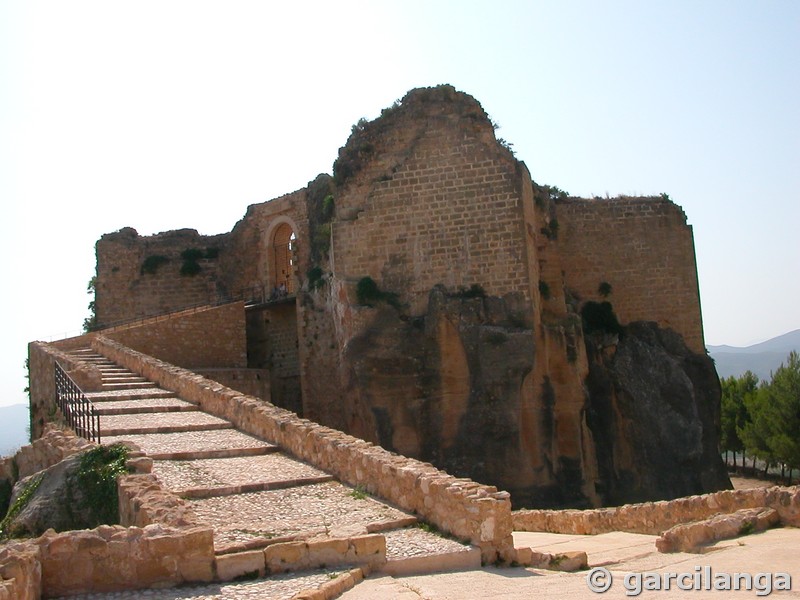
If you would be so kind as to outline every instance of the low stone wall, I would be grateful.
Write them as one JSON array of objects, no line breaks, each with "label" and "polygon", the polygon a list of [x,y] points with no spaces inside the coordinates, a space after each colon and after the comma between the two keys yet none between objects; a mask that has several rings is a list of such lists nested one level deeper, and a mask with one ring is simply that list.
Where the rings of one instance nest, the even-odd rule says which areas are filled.
[{"label": "low stone wall", "polygon": [[[6,543],[0,546],[0,600],[37,600],[41,597],[53,597],[83,593],[172,586],[190,582],[208,582],[214,579],[213,529],[198,525],[194,514],[182,500],[162,489],[156,478],[148,473],[153,461],[133,448],[127,465],[139,472],[118,478],[121,525],[104,525],[91,530],[56,532],[51,529],[37,539]],[[50,430],[41,438],[19,452],[16,458],[25,470],[45,468],[93,444],[77,437],[69,431]]]},{"label": "low stone wall", "polygon": [[40,550],[42,593],[46,598],[83,593],[172,586],[186,582],[207,582],[213,580],[213,532],[207,528],[174,528],[155,523],[145,527],[101,526],[92,530],[84,530],[61,533],[48,532],[33,542]]},{"label": "low stone wall", "polygon": [[512,513],[513,528],[517,531],[537,531],[557,533],[592,535],[617,531],[658,535],[678,524],[701,521],[719,514],[729,514],[743,509],[768,507],[776,510],[782,523],[791,526],[800,526],[800,486],[785,488],[777,487],[721,491],[709,494],[685,497],[669,501],[652,502],[589,510],[519,510]]},{"label": "low stone wall", "polygon": [[41,569],[39,548],[36,544],[28,542],[12,542],[0,546],[0,600],[38,600],[41,596]]},{"label": "low stone wall", "polygon": [[146,527],[151,524],[159,524],[175,527],[193,527],[198,523],[196,515],[182,499],[162,488],[157,478],[150,474],[134,474],[120,477],[118,481],[120,523],[124,526]]},{"label": "low stone wall", "polygon": [[228,581],[244,575],[251,575],[256,573],[260,576],[287,572],[345,565],[354,565],[365,566],[371,569],[377,568],[386,563],[386,538],[380,534],[368,534],[344,538],[328,538],[271,544],[264,549],[218,556],[216,560],[216,568],[217,578],[221,581]]},{"label": "low stone wall", "polygon": [[705,520],[686,524],[677,525],[664,532],[656,541],[656,547],[661,553],[678,552],[698,552],[703,546],[720,540],[731,539],[752,533],[762,531],[780,524],[780,517],[775,509],[762,507],[741,510],[728,514],[720,514]]},{"label": "low stone wall", "polygon": [[515,560],[512,535],[511,508],[509,494],[467,479],[456,478],[428,464],[392,453],[372,444],[307,420],[256,398],[244,395],[194,373],[140,353],[104,336],[97,336],[93,341],[94,350],[191,402],[197,403],[205,411],[233,422],[239,429],[281,446],[285,451],[330,473],[350,485],[363,487],[370,493],[386,500],[405,510],[418,514],[442,530],[480,547],[484,561]]}]

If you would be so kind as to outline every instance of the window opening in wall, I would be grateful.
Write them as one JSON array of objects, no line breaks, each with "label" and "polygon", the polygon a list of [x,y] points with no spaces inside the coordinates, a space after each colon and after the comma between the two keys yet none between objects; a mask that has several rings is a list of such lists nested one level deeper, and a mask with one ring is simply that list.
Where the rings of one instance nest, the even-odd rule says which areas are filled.
[{"label": "window opening in wall", "polygon": [[296,265],[297,242],[296,235],[289,225],[285,223],[278,226],[274,234],[272,244],[272,289],[271,298],[274,299],[295,294],[295,281],[294,272]]}]

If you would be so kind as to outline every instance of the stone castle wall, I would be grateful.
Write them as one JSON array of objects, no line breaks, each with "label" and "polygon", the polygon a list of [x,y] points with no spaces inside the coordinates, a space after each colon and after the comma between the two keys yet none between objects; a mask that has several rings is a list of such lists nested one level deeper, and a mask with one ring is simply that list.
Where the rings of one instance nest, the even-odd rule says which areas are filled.
[{"label": "stone castle wall", "polygon": [[603,200],[568,199],[556,201],[559,229],[558,243],[567,287],[584,300],[603,300],[597,290],[602,281],[612,285],[612,292],[608,298],[622,323],[644,320],[655,321],[680,333],[693,352],[704,353],[704,345],[692,228],[680,207],[663,198],[622,198]]},{"label": "stone castle wall", "polygon": [[181,366],[194,369],[213,368],[245,368],[247,364],[247,344],[245,330],[245,311],[243,302],[236,302],[217,307],[185,311],[159,318],[153,318],[144,322],[107,330],[103,334],[125,345],[144,353]]},{"label": "stone castle wall", "polygon": [[409,303],[412,315],[424,312],[430,290],[439,283],[453,289],[479,284],[491,295],[501,296],[514,291],[530,297],[520,173],[509,152],[497,144],[489,123],[472,116],[483,112],[479,104],[467,104],[453,115],[439,116],[434,114],[422,122],[413,115],[399,115],[395,128],[405,127],[417,134],[412,140],[392,141],[394,147],[377,150],[355,185],[347,186],[337,198],[337,216],[333,231],[333,269],[338,278],[353,281],[369,275],[385,290],[399,294],[402,301]]},{"label": "stone castle wall", "polygon": [[[219,253],[225,241],[225,236],[202,236],[193,230],[182,230],[150,236],[140,236],[130,227],[105,235],[97,242],[96,313],[98,325],[107,326],[120,322],[213,302],[226,291],[219,269]],[[186,260],[180,255],[193,250],[202,253],[202,257],[195,260],[199,272],[192,274],[180,274]]]}]

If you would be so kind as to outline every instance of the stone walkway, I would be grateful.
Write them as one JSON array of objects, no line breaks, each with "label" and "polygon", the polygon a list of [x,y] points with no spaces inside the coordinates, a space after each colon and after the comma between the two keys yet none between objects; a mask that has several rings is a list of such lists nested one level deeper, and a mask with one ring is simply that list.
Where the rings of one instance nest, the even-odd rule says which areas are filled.
[{"label": "stone walkway", "polygon": [[58,600],[137,600],[142,598],[153,600],[290,600],[302,591],[316,589],[335,578],[342,571],[330,570],[322,570],[298,574],[289,574],[277,575],[255,581],[222,583],[166,589],[136,590],[112,593],[100,593],[72,596]]},{"label": "stone walkway", "polygon": [[[102,370],[104,391],[85,394],[99,408],[102,443],[133,442],[155,461],[153,471],[165,488],[184,498],[200,520],[213,528],[215,552],[220,555],[261,548],[277,542],[321,536],[341,537],[369,533],[385,533],[388,559],[395,570],[419,569],[420,560],[446,558],[453,564],[479,564],[479,551],[417,526],[417,518],[339,482],[329,474],[283,453],[279,447],[234,429],[232,423],[200,411],[198,406],[159,388],[87,349],[71,353]],[[183,598],[291,598],[296,592],[316,588],[335,577],[332,571],[290,574],[247,583],[225,584],[170,590],[153,590],[80,596],[93,599],[130,598],[178,599]]]}]

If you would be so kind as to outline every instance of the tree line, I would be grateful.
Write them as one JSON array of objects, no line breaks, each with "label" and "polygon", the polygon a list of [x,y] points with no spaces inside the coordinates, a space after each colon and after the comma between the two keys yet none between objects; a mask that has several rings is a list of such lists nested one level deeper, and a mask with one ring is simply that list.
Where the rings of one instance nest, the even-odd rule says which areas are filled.
[{"label": "tree line", "polygon": [[746,459],[750,457],[754,471],[758,459],[764,466],[764,475],[773,467],[780,467],[782,476],[788,475],[790,481],[794,469],[800,468],[800,356],[793,350],[785,363],[772,373],[769,381],[761,381],[750,370],[738,377],[733,376],[721,379],[722,394],[721,407],[721,449],[728,464],[728,454],[733,452],[733,467],[737,468],[737,455],[741,455],[741,467],[745,466]]}]

